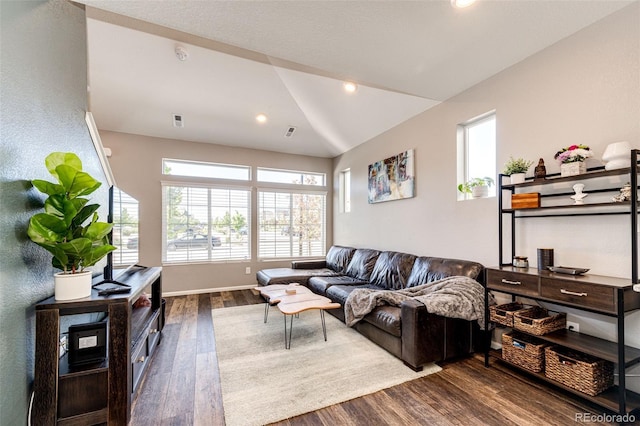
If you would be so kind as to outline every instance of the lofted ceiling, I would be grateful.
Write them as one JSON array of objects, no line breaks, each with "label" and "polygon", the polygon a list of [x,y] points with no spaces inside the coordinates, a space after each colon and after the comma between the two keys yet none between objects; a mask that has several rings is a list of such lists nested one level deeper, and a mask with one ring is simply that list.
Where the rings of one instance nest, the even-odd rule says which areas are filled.
[{"label": "lofted ceiling", "polygon": [[[100,129],[159,137],[332,158],[382,133],[616,11],[634,1],[518,0],[481,0],[466,9],[454,9],[448,0],[416,1],[129,1],[79,0],[87,5],[89,104]],[[358,83],[357,92],[349,94],[342,90],[345,79]],[[173,113],[183,115],[184,128],[173,127]],[[189,54],[186,60],[181,62],[174,52],[179,45]],[[269,120],[258,124],[254,117],[263,112]],[[289,127],[297,128],[291,137],[284,137]]]}]

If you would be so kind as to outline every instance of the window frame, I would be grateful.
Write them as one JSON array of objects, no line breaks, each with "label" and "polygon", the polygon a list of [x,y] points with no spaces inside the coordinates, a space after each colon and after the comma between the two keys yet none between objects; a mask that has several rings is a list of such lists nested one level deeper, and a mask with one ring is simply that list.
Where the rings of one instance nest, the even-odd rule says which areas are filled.
[{"label": "window frame", "polygon": [[[285,188],[259,187],[256,192],[257,229],[256,230],[257,261],[269,261],[296,260],[322,257],[326,255],[327,245],[327,196],[328,194],[326,190],[313,190],[298,188]],[[262,211],[263,209],[261,193],[288,194],[291,198],[289,209],[289,223],[287,226],[291,229],[293,225],[291,220],[293,207],[293,195],[314,195],[322,197],[321,222],[320,236],[317,240],[321,247],[317,253],[302,255],[293,255],[293,245],[294,233],[289,233],[289,254],[285,256],[265,256],[261,255],[262,249],[261,245],[262,237]],[[274,224],[276,234],[278,231],[278,224]]]},{"label": "window frame", "polygon": [[[297,186],[318,187],[326,187],[327,181],[326,173],[318,172],[296,170],[284,169],[265,167],[256,167],[256,181],[262,183],[268,184],[291,185]],[[313,176],[317,176],[321,178],[321,182],[317,184],[304,184],[304,177],[302,182],[298,183],[294,182],[284,182],[271,180],[261,179],[260,174],[261,170],[263,172],[280,172],[293,175]]]},{"label": "window frame", "polygon": [[[167,176],[192,179],[221,180],[230,180],[251,182],[252,176],[252,167],[250,166],[235,164],[217,163],[213,162],[177,159],[171,158],[162,158],[162,175]],[[166,173],[166,162],[182,163],[181,164],[186,165],[211,166],[213,169],[218,168],[241,170],[247,171],[247,178],[228,178],[223,175],[219,176],[206,176],[182,174],[176,174]]]},{"label": "window frame", "polygon": [[[469,136],[470,130],[491,120],[494,120],[494,127],[497,127],[497,115],[495,109],[458,125],[457,128],[458,150],[458,183],[463,183],[468,181],[476,176],[470,176],[470,171],[471,157],[469,153],[469,149],[471,141]],[[493,155],[495,166],[493,172],[489,177],[495,180],[497,176],[497,130],[494,141],[494,150]],[[470,194],[457,192],[457,198],[459,201],[473,199]],[[495,183],[489,190],[489,194],[487,198],[495,198],[497,195]]]},{"label": "window frame", "polygon": [[[185,182],[161,181],[162,191],[162,263],[168,265],[200,264],[213,263],[221,263],[244,262],[252,260],[252,238],[251,225],[252,209],[252,187],[243,186],[206,184],[194,182]],[[169,259],[168,254],[168,219],[167,211],[168,205],[167,198],[167,188],[175,188],[178,187],[192,189],[207,189],[207,222],[205,225],[207,229],[207,237],[212,239],[215,235],[214,232],[214,223],[212,215],[212,190],[241,191],[246,192],[247,206],[246,204],[247,214],[246,218],[247,224],[247,234],[246,232],[247,245],[245,255],[237,256],[231,256],[220,258],[213,257],[212,254],[215,249],[207,245],[207,259],[194,259],[189,257],[185,260],[177,260]],[[193,235],[202,234],[202,232],[194,232]],[[227,238],[231,238],[230,232]],[[233,206],[227,207],[231,210]]]},{"label": "window frame", "polygon": [[351,213],[351,168],[340,171],[339,180],[339,209],[341,213]]}]

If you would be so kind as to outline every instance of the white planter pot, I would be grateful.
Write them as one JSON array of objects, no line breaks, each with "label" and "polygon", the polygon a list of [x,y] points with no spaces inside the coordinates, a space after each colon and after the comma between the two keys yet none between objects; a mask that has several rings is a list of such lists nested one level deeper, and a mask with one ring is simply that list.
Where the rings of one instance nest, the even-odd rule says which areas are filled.
[{"label": "white planter pot", "polygon": [[54,274],[55,294],[55,300],[73,300],[88,297],[91,295],[92,281],[92,271],[86,271],[74,274],[66,274],[62,272]]},{"label": "white planter pot", "polygon": [[481,198],[488,197],[488,186],[484,185],[480,185],[482,186],[476,186],[472,188],[472,197],[475,198]]},{"label": "white planter pot", "polygon": [[572,176],[581,174],[586,173],[586,164],[583,162],[573,162],[571,163],[565,163],[561,164],[560,168],[562,177],[567,176]]},{"label": "white planter pot", "polygon": [[525,182],[525,178],[526,174],[524,173],[515,173],[510,175],[510,180],[511,184],[517,184]]}]

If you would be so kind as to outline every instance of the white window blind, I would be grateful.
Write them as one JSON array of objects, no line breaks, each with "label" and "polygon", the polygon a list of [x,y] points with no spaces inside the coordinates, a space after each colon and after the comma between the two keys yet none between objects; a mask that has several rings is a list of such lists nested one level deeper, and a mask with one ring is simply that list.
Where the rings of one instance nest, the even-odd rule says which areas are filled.
[{"label": "white window blind", "polygon": [[321,256],[325,255],[326,219],[326,195],[317,193],[289,191],[258,190],[258,258],[287,258]]},{"label": "white window blind", "polygon": [[244,260],[250,258],[250,230],[249,226],[251,189],[242,189],[184,186],[163,184],[164,234],[163,261],[170,263],[219,261],[228,260]]},{"label": "white window blind", "polygon": [[139,220],[139,205],[138,201],[119,189],[114,187],[113,190],[113,205],[114,209],[112,242],[118,249],[113,252],[112,257],[114,266],[132,265],[138,262],[138,252],[139,238],[138,234]]}]

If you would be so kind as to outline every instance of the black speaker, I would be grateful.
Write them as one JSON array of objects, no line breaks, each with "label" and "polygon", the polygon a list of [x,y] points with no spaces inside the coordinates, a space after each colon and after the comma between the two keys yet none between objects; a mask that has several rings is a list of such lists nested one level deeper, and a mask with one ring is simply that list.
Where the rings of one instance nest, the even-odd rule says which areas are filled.
[{"label": "black speaker", "polygon": [[106,359],[106,321],[100,322],[71,325],[69,331],[68,362],[70,366],[76,366],[86,364],[102,362]]}]

